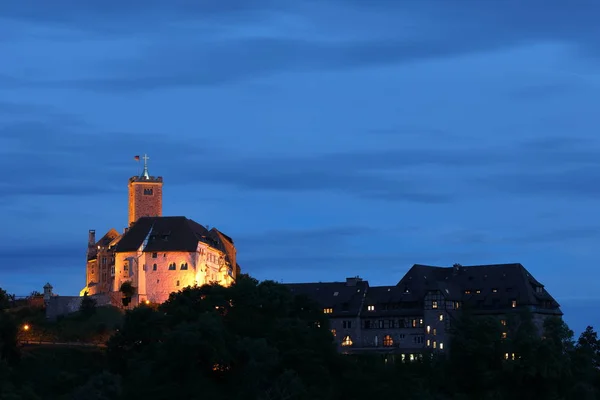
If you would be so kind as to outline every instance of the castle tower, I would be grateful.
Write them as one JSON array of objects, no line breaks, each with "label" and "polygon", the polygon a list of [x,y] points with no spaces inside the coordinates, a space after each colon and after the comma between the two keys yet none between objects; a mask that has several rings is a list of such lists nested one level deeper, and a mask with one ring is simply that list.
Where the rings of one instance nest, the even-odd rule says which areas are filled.
[{"label": "castle tower", "polygon": [[[162,216],[162,193],[163,177],[158,177],[150,176],[148,172],[148,156],[144,155],[144,168],[141,175],[132,177],[129,180],[129,227],[141,217],[149,216],[151,217]],[[134,158],[139,161],[139,155]]]}]

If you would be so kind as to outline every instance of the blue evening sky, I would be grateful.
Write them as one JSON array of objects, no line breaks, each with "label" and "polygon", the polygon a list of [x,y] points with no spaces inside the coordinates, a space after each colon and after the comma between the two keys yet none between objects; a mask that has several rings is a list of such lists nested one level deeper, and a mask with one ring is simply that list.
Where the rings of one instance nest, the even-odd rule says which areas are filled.
[{"label": "blue evening sky", "polygon": [[51,282],[60,295],[76,294],[84,286],[87,231],[95,228],[100,235],[113,226],[121,232],[127,223],[127,179],[140,171],[132,156],[149,153],[151,174],[164,176],[164,215],[184,215],[206,225],[215,226],[235,239],[242,270],[258,278],[289,282],[340,280],[357,274],[375,284],[395,284],[413,263],[440,265],[521,262],[562,304],[568,323],[578,332],[588,324],[600,325],[600,245],[600,5],[599,1],[517,0],[104,0],[0,1],[0,286],[20,296]]}]

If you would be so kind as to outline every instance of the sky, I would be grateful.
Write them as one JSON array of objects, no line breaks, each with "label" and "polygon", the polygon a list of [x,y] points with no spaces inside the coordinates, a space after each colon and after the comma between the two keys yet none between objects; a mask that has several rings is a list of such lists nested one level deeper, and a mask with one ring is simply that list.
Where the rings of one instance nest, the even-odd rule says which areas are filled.
[{"label": "sky", "polygon": [[106,0],[0,1],[0,240],[0,287],[22,296],[50,282],[57,294],[76,295],[85,285],[85,254],[88,229],[102,233],[113,227],[120,231],[127,225],[127,179],[141,171],[133,156],[148,154],[150,174],[164,176],[163,215],[183,215],[233,236],[242,270],[258,278],[287,282],[338,281],[357,274],[374,285],[395,285],[414,263],[444,266],[521,262],[561,304],[567,323],[576,331],[599,325],[600,217],[600,5],[597,1],[517,0],[402,0]]}]

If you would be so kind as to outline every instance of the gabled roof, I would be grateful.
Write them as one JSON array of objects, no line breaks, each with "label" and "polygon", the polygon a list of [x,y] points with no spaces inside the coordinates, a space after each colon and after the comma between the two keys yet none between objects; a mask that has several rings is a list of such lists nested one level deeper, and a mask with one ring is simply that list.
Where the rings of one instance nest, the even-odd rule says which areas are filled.
[{"label": "gabled roof", "polygon": [[415,298],[422,298],[430,291],[440,291],[447,299],[471,303],[476,303],[480,306],[503,305],[507,306],[512,300],[516,300],[520,305],[538,305],[544,301],[552,302],[555,307],[559,307],[558,303],[528,271],[519,263],[511,263],[509,264],[502,264],[444,267],[430,266],[415,264],[399,282],[397,286],[412,293]]},{"label": "gabled roof", "polygon": [[225,253],[228,262],[235,267],[235,248],[231,239],[214,228],[209,230],[197,222],[182,216],[174,217],[143,217],[134,223],[121,238],[116,247],[116,252],[127,252],[136,251],[142,247],[146,238],[148,239],[143,251],[148,252],[169,252],[174,251],[195,252],[200,241]]}]

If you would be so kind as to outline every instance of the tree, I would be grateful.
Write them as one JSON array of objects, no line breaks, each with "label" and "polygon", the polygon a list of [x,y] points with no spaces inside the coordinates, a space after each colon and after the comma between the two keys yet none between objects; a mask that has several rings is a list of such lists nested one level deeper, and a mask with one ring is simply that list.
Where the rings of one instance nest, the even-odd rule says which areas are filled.
[{"label": "tree", "polygon": [[10,296],[6,291],[1,288],[0,289],[0,311],[5,309],[9,308],[10,304]]},{"label": "tree", "polygon": [[235,284],[226,288],[215,284],[185,289],[180,292],[171,294],[170,298],[156,310],[146,307],[139,307],[127,312],[122,329],[109,342],[108,352],[109,360],[115,371],[124,376],[124,396],[148,396],[154,399],[169,399],[175,397],[195,398],[199,386],[203,387],[203,396],[207,398],[251,398],[262,399],[285,398],[301,400],[306,399],[329,399],[335,391],[335,377],[331,373],[340,363],[326,319],[318,306],[306,298],[293,296],[285,286],[269,281],[259,282],[247,276],[240,276]]},{"label": "tree", "polygon": [[88,292],[86,291],[85,291],[80,305],[79,310],[83,316],[88,317],[96,313],[96,307],[97,303],[96,300],[88,296]]},{"label": "tree", "polygon": [[136,290],[131,281],[126,281],[121,284],[120,291],[123,295],[123,305],[126,306],[131,302],[131,298],[135,295]]}]

